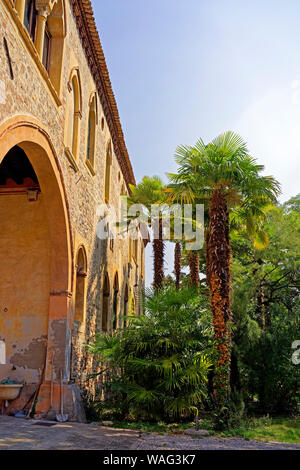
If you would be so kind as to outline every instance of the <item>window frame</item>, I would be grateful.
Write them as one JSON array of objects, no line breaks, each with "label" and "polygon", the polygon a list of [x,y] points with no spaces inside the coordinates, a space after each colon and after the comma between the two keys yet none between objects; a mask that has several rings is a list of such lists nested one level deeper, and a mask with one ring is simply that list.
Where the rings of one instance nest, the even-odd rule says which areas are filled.
[{"label": "window frame", "polygon": [[34,42],[35,38],[36,31],[37,21],[38,12],[36,8],[36,0],[26,0],[25,2],[24,21],[24,25],[28,32],[33,42]]},{"label": "window frame", "polygon": [[[44,66],[48,73],[49,75],[50,68],[51,48],[52,36],[48,25],[46,21],[45,30],[44,40],[43,49],[43,53],[42,62]],[[45,58],[45,54],[46,38],[48,41],[48,45],[46,53],[46,61]]]}]

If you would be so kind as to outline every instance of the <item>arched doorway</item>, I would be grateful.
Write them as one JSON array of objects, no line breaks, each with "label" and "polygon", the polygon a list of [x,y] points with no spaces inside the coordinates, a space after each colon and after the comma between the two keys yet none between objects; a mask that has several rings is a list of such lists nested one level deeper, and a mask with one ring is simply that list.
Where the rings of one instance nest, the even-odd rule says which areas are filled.
[{"label": "arched doorway", "polygon": [[109,312],[110,292],[110,287],[109,280],[107,272],[104,277],[103,287],[103,291],[102,312],[102,331],[106,332],[108,329]]},{"label": "arched doorway", "polygon": [[86,289],[87,267],[87,261],[85,249],[82,245],[78,250],[75,263],[75,283],[74,288],[75,292],[74,301],[74,318],[72,336],[72,351],[71,378],[76,381],[76,383],[80,384],[81,369],[84,358],[83,350],[83,346],[86,340],[85,330],[86,312]]},{"label": "arched doorway", "polygon": [[49,252],[50,244],[45,202],[44,196],[41,192],[38,178],[24,150],[18,146],[14,146],[6,155],[0,165],[0,257],[2,261],[0,291],[0,310],[1,308],[0,330],[6,343],[7,357],[6,369],[9,377],[12,366],[17,372],[15,376],[29,383],[38,382],[40,372],[43,368],[45,361],[47,344],[50,285],[50,259]]},{"label": "arched doorway", "polygon": [[0,221],[1,225],[0,238],[0,252],[3,262],[0,266],[1,283],[0,292],[0,337],[5,340],[7,355],[6,365],[0,367],[0,376],[7,376],[17,381],[25,381],[29,384],[38,383],[45,368],[45,380],[51,379],[51,358],[54,357],[53,364],[54,378],[58,379],[62,371],[65,379],[69,379],[70,369],[70,330],[68,321],[71,297],[72,252],[68,213],[61,175],[54,149],[48,135],[35,120],[22,115],[11,119],[0,126]]},{"label": "arched doorway", "polygon": [[87,266],[86,253],[82,246],[78,251],[77,258],[76,267],[75,265],[76,273],[76,282],[75,299],[75,303],[74,320],[80,325],[84,322],[85,318],[85,294],[86,288]]}]

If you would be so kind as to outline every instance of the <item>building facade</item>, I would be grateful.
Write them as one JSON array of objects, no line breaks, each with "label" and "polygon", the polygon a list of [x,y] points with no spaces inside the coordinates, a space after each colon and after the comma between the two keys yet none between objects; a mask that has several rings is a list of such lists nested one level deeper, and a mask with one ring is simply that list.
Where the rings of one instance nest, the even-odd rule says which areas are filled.
[{"label": "building facade", "polygon": [[122,316],[130,311],[141,314],[138,298],[144,284],[144,243],[138,231],[136,242],[127,237],[102,239],[97,236],[98,223],[105,220],[105,231],[112,232],[116,229],[104,219],[110,206],[118,213],[121,195],[128,195],[135,182],[102,49],[94,19],[90,0],[0,0],[0,220],[1,224],[0,241],[1,274],[0,289],[0,339],[5,348],[6,360],[0,367],[0,382],[6,379],[25,383],[20,398],[8,408],[20,409],[41,382],[36,412],[37,416],[46,416],[49,409],[52,382],[54,409],[59,410],[60,377],[63,378],[66,411],[72,419],[80,419],[76,399],[79,389],[94,393],[95,383],[87,379],[89,374],[98,370],[97,360],[87,354],[84,345],[95,333],[124,327]]}]

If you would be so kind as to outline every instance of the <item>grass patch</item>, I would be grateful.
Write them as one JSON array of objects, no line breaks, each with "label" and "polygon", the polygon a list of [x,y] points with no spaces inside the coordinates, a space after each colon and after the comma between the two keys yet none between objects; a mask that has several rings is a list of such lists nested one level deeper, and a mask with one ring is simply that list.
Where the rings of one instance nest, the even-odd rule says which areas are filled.
[{"label": "grass patch", "polygon": [[[254,440],[266,442],[275,441],[285,443],[300,444],[300,417],[292,419],[290,418],[271,418],[267,416],[262,418],[251,418],[243,425],[237,428],[227,430],[221,433],[216,433],[213,429],[212,421],[209,419],[200,419],[199,422],[200,429],[208,430],[210,435],[217,435],[221,437],[238,437],[247,440]],[[140,421],[132,422],[121,422],[114,422],[113,428],[139,430],[143,432],[153,432],[161,434],[169,433],[170,434],[182,434],[184,430],[194,428],[195,424],[193,422],[183,423],[177,423],[167,424],[163,422],[153,423]]]},{"label": "grass patch", "polygon": [[300,444],[300,417],[292,419],[290,418],[272,418],[267,417],[263,418],[251,419],[247,424],[235,429],[231,429],[222,433],[221,436],[226,437],[240,437],[249,440],[255,440],[267,442],[272,441],[276,441],[286,443]]},{"label": "grass patch", "polygon": [[121,429],[126,429],[139,430],[143,432],[155,432],[160,434],[171,433],[183,433],[184,430],[194,427],[194,423],[175,423],[167,424],[163,422],[154,423],[139,421],[135,421],[133,422],[114,422],[113,427]]}]

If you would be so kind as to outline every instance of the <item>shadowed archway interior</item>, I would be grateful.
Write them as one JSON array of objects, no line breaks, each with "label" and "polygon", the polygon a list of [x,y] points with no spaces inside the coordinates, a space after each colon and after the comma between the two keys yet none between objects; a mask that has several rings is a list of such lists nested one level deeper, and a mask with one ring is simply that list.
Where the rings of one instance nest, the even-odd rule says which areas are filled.
[{"label": "shadowed archway interior", "polygon": [[38,382],[45,361],[47,345],[50,286],[50,246],[48,225],[44,196],[40,189],[38,178],[25,152],[20,147],[15,146],[6,154],[0,166],[0,220],[1,224],[0,241],[1,276],[0,291],[0,307],[2,311],[0,318],[0,335],[6,344],[7,364],[2,374],[9,376],[12,366],[15,370],[15,376],[18,380],[33,383]]}]

